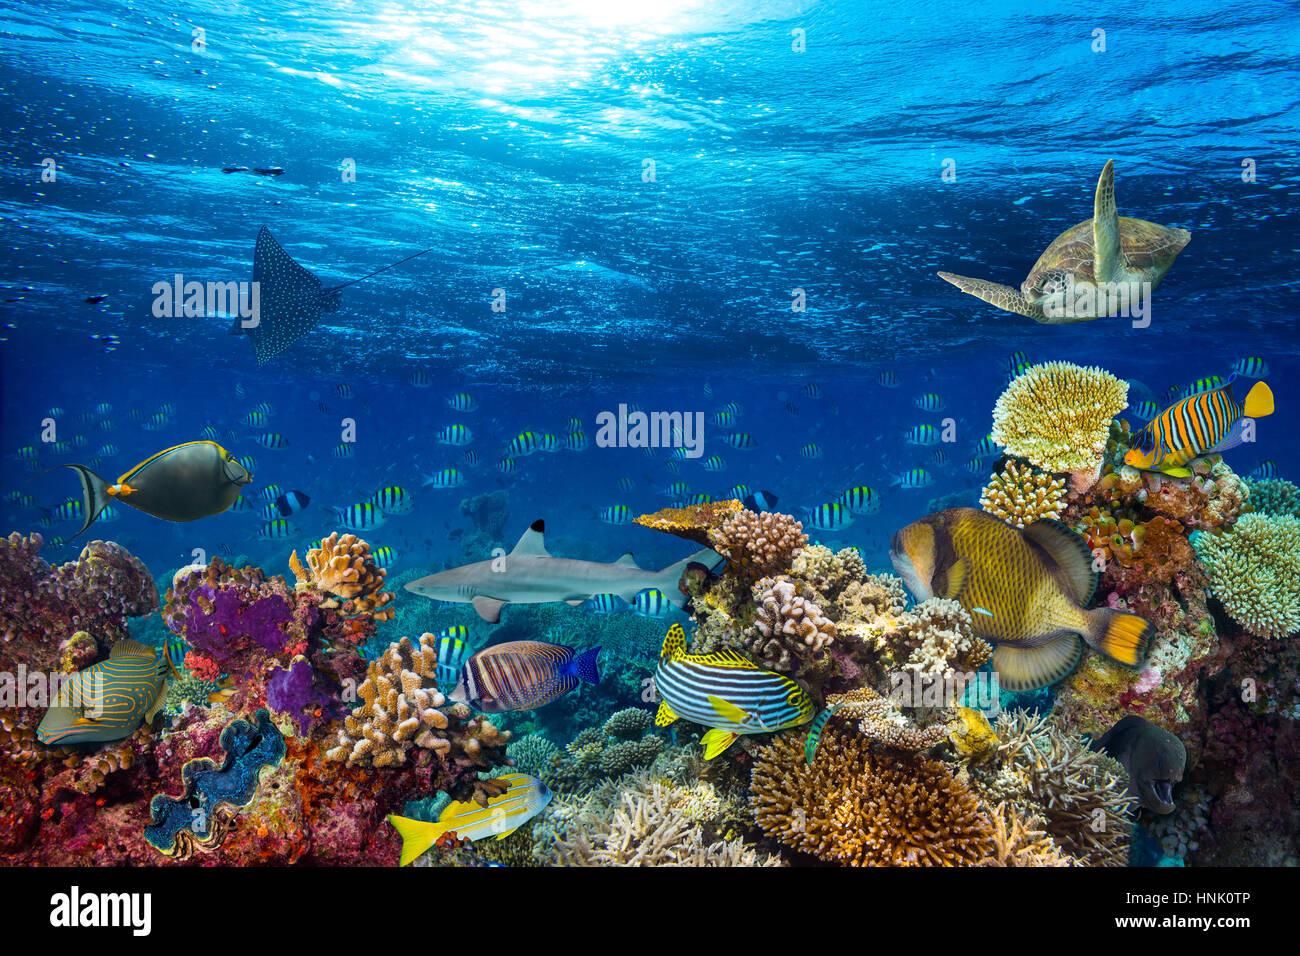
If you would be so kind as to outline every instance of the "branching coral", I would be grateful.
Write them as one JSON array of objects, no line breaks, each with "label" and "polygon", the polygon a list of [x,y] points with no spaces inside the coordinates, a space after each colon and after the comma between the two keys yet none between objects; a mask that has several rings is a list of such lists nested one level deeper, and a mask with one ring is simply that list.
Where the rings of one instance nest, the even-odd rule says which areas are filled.
[{"label": "branching coral", "polygon": [[931,598],[916,606],[900,620],[895,642],[909,649],[908,656],[900,664],[901,669],[913,671],[919,675],[951,677],[958,672],[973,672],[990,659],[993,650],[987,642],[972,633],[972,623],[969,613],[955,600]]},{"label": "branching coral", "polygon": [[349,768],[359,763],[377,767],[401,766],[413,752],[418,762],[433,756],[458,765],[488,767],[505,762],[504,748],[511,736],[481,716],[473,716],[469,707],[462,703],[449,704],[436,685],[437,648],[435,635],[425,633],[416,644],[405,636],[369,665],[366,676],[357,693],[364,703],[346,717],[336,746],[325,754],[328,760],[344,761]]},{"label": "branching coral", "polygon": [[992,438],[1012,456],[1023,458],[1048,473],[1070,472],[1074,489],[1082,492],[1099,476],[1112,418],[1127,406],[1128,384],[1100,368],[1079,366],[1064,362],[1050,362],[1030,367],[1012,381],[998,399],[993,412]]},{"label": "branching coral", "polygon": [[835,720],[857,720],[857,731],[865,737],[895,749],[907,751],[924,751],[944,741],[951,730],[950,721],[956,716],[950,709],[935,707],[934,722],[922,727],[912,722],[888,699],[864,686],[842,694],[830,695],[826,701],[827,707],[836,707]]},{"label": "branching coral", "polygon": [[320,546],[306,551],[307,568],[303,567],[294,550],[289,562],[297,580],[297,589],[315,587],[330,596],[320,605],[325,608],[338,607],[338,599],[342,599],[341,611],[346,616],[369,615],[379,622],[393,618],[394,610],[386,606],[394,600],[394,594],[383,590],[386,572],[375,563],[368,543],[354,535],[335,532],[320,542]]},{"label": "branching coral", "polygon": [[781,858],[759,852],[735,835],[707,842],[706,828],[724,812],[724,801],[707,785],[682,786],[641,772],[610,782],[583,796],[558,796],[547,809],[545,824],[537,828],[536,856],[545,864],[567,866],[780,866]]},{"label": "branching coral", "polygon": [[555,744],[539,734],[528,734],[509,743],[506,749],[507,755],[519,772],[538,776],[546,766],[551,757],[557,755],[559,751]]},{"label": "branching coral", "polygon": [[1249,505],[1253,511],[1274,515],[1300,517],[1300,489],[1292,482],[1280,479],[1261,479],[1259,480],[1246,480],[1246,484],[1249,489]]},{"label": "branching coral", "polygon": [[1042,823],[1040,818],[1032,816],[1027,820],[1020,817],[1014,807],[1001,803],[991,813],[994,826],[994,849],[990,855],[979,861],[979,865],[989,867],[1069,867],[1079,865],[1077,861],[1062,852],[1045,830],[1041,829]]},{"label": "branching coral", "polygon": [[566,747],[563,752],[552,755],[542,765],[541,776],[554,790],[569,792],[583,791],[606,779],[619,776],[635,768],[645,766],[655,759],[664,749],[664,739],[653,732],[654,715],[651,711],[638,708],[627,708],[611,715],[601,727],[589,727],[580,732]]},{"label": "branching coral", "polygon": [[1001,471],[994,474],[981,493],[980,504],[984,510],[1017,527],[1021,528],[1045,518],[1058,518],[1063,505],[1066,484],[1059,478],[1042,472],[1030,465],[1010,460]]},{"label": "branching coral", "polygon": [[781,843],[831,862],[853,865],[963,865],[976,863],[993,852],[993,829],[971,793],[938,762],[915,755],[883,757],[870,752],[866,739],[856,735],[827,732],[813,764],[807,765],[804,754],[804,735],[787,733],[755,752],[750,797],[758,826]]},{"label": "branching coral", "polygon": [[996,755],[986,766],[972,768],[970,778],[988,805],[1007,802],[1023,817],[1042,816],[1047,834],[1067,853],[1089,866],[1126,866],[1136,801],[1126,795],[1128,777],[1122,767],[1108,756],[1089,749],[1081,740],[1056,728],[1047,716],[1018,711],[1001,713],[995,726],[999,741]]},{"label": "branching coral", "polygon": [[759,513],[743,510],[733,515],[710,533],[711,545],[719,553],[728,558],[737,574],[749,580],[766,575],[779,574],[790,567],[795,555],[808,543],[808,537],[803,532],[802,524],[790,515],[768,512]]},{"label": "branching coral", "polygon": [[1244,515],[1228,530],[1215,533],[1197,532],[1191,538],[1197,554],[1210,576],[1211,590],[1235,620],[1252,633],[1263,637],[1280,638],[1300,630],[1300,518],[1253,513]]}]

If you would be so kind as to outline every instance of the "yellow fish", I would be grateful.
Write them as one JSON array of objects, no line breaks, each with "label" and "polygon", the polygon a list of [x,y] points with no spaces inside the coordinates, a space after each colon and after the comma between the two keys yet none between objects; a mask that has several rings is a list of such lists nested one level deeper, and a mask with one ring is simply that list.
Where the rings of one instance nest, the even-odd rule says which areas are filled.
[{"label": "yellow fish", "polygon": [[495,778],[508,784],[506,791],[489,799],[485,808],[472,801],[449,803],[441,813],[437,822],[420,821],[392,814],[387,818],[403,838],[400,865],[405,866],[417,858],[447,832],[454,832],[457,837],[473,841],[493,837],[502,840],[539,813],[551,801],[552,793],[540,779],[516,772]]}]

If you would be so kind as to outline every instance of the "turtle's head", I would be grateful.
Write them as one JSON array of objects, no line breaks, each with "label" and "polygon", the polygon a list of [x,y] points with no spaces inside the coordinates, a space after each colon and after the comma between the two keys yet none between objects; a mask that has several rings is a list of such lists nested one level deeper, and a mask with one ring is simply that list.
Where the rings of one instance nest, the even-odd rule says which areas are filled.
[{"label": "turtle's head", "polygon": [[1030,275],[1021,285],[1022,293],[1027,302],[1041,310],[1045,316],[1058,316],[1067,314],[1069,306],[1069,273],[1062,269],[1048,269]]}]

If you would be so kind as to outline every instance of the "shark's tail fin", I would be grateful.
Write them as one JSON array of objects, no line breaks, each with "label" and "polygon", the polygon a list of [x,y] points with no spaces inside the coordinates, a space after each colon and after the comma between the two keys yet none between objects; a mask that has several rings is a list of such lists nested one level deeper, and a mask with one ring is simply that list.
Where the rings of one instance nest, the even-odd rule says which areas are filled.
[{"label": "shark's tail fin", "polygon": [[680,610],[685,606],[686,597],[679,589],[679,581],[689,565],[696,562],[713,571],[724,559],[717,552],[706,548],[660,571],[653,586],[665,595]]}]

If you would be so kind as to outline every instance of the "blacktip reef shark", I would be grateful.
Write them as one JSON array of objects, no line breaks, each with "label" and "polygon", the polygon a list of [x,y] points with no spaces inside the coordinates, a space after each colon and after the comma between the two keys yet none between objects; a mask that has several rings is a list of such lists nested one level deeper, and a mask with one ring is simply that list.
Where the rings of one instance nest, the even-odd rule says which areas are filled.
[{"label": "blacktip reef shark", "polygon": [[658,589],[680,609],[686,601],[677,584],[689,565],[696,562],[711,570],[724,560],[718,553],[706,548],[658,572],[638,568],[630,551],[611,564],[553,557],[545,550],[544,521],[539,519],[528,528],[510,554],[449,569],[407,583],[404,589],[431,599],[472,604],[482,620],[497,624],[503,606],[510,603],[530,604],[563,601],[576,606],[598,594],[613,593],[630,603],[641,590]]},{"label": "blacktip reef shark", "polygon": [[328,288],[322,288],[321,280],[287,254],[264,225],[258,233],[254,251],[253,282],[258,285],[259,311],[255,324],[247,327],[243,318],[236,318],[228,331],[233,335],[246,335],[252,340],[257,364],[263,365],[316,327],[323,313],[338,310],[341,290],[432,251],[425,249],[359,278]]}]

